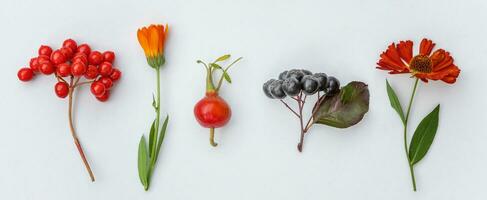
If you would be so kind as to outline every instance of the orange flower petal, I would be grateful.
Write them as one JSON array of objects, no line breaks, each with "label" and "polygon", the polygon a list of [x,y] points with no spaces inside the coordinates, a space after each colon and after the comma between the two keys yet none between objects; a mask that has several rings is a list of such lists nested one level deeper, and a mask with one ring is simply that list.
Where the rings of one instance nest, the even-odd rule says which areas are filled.
[{"label": "orange flower petal", "polygon": [[397,49],[398,47],[400,57],[406,62],[409,63],[411,60],[413,56],[412,57],[413,51],[413,42],[409,40],[405,41],[399,41],[401,42],[397,45]]},{"label": "orange flower petal", "polygon": [[427,55],[427,56],[431,54],[431,52],[435,45],[435,43],[431,42],[433,41],[425,38],[421,41],[420,48],[420,55]]}]

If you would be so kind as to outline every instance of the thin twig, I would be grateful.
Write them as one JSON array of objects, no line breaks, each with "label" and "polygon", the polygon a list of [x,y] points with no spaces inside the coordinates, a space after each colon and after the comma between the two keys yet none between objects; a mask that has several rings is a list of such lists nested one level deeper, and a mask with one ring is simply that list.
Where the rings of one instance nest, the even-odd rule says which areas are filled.
[{"label": "thin twig", "polygon": [[298,113],[291,108],[287,103],[282,100],[280,100],[289,110],[293,112],[293,114],[294,114],[299,118],[300,117]]}]

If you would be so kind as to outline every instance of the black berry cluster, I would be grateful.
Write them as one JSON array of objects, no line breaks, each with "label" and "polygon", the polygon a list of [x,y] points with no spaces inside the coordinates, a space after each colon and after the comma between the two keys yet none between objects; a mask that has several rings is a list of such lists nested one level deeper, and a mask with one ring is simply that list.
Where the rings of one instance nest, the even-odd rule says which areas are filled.
[{"label": "black berry cluster", "polygon": [[291,69],[291,70],[282,72],[277,80],[275,79],[271,79],[264,83],[263,90],[267,97],[274,99],[283,99],[287,96],[293,97],[298,95],[302,92],[307,95],[312,95],[320,91],[324,92],[325,96],[332,96],[339,92],[340,88],[340,82],[336,78],[332,76],[328,76],[324,73],[313,73],[307,70],[301,69]]}]

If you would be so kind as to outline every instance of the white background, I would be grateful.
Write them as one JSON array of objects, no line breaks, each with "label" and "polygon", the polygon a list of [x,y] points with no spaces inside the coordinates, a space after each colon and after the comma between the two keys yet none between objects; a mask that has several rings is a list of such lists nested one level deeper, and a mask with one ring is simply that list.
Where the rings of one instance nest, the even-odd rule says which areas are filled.
[{"label": "white background", "polygon": [[[487,50],[486,1],[419,0],[411,1],[385,0],[361,1],[261,1],[117,1],[107,2],[96,0],[72,1],[9,1],[3,1],[0,10],[0,51],[1,61],[0,86],[2,94],[0,100],[0,199],[236,199],[372,199],[466,199],[473,200],[486,199],[487,160],[485,104],[487,100],[484,77],[487,72]],[[413,193],[402,143],[401,122],[389,104],[385,88],[385,79],[389,78],[404,106],[409,96],[413,82],[407,75],[392,76],[375,69],[379,55],[390,43],[411,38],[416,52],[423,36],[433,39],[437,46],[451,52],[462,72],[456,84],[450,86],[441,82],[420,83],[409,127],[414,130],[421,119],[441,102],[440,126],[434,142],[427,156],[415,167],[419,191]],[[303,154],[296,151],[299,133],[298,122],[278,101],[266,99],[261,89],[261,83],[294,66],[337,76],[344,84],[356,79],[368,83],[371,95],[370,110],[361,123],[349,129],[342,130],[316,125],[306,139]],[[53,92],[54,77],[39,76],[29,83],[22,83],[16,78],[17,69],[26,65],[42,43],[57,47],[68,37],[82,43],[89,43],[96,50],[114,50],[117,55],[116,64],[123,72],[123,77],[112,93],[111,99],[106,103],[98,103],[86,87],[80,90],[75,105],[76,126],[97,179],[95,183],[90,182],[69,133],[67,117],[67,101],[58,99]],[[154,115],[151,105],[151,96],[155,88],[155,73],[147,64],[136,38],[136,29],[151,23],[169,23],[171,28],[166,48],[167,63],[162,73],[162,109],[172,116],[149,193],[143,190],[137,175],[137,146],[141,134],[147,132]],[[198,59],[211,60],[227,52],[245,59],[231,70],[233,85],[224,85],[221,94],[233,108],[233,118],[227,126],[216,131],[218,147],[213,149],[208,143],[208,131],[197,124],[192,113],[193,106],[204,94],[204,70],[194,62]]]}]

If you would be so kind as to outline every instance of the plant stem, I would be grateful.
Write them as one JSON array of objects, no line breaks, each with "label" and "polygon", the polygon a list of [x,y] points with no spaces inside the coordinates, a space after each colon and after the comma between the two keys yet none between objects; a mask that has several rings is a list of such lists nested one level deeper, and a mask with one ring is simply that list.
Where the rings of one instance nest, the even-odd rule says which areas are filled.
[{"label": "plant stem", "polygon": [[413,186],[413,190],[416,191],[416,183],[413,166],[409,157],[409,154],[407,142],[407,125],[410,113],[410,111],[412,104],[416,91],[419,80],[420,79],[416,78],[413,89],[410,99],[404,123],[404,146],[406,155],[408,162],[409,167],[412,181]]},{"label": "plant stem", "polygon": [[68,112],[70,131],[71,129],[71,134],[74,140],[74,142],[85,166],[88,172],[92,182],[94,182],[95,178],[90,166],[87,160],[82,147],[80,143],[74,128],[73,122],[72,111],[73,97],[74,91],[76,87],[73,86],[73,79],[71,79],[71,86],[70,86],[68,95],[69,101],[69,107]]},{"label": "plant stem", "polygon": [[210,128],[210,144],[214,147],[215,147],[219,144],[214,141],[214,129],[216,128]]},{"label": "plant stem", "polygon": [[155,167],[155,163],[157,159],[156,154],[157,156],[157,151],[158,137],[160,122],[160,67],[156,67],[156,74],[157,78],[156,83],[156,115],[153,138],[151,138],[152,140],[152,146],[154,147],[150,153],[150,165],[148,173],[148,183],[145,187],[146,192],[149,188],[149,180],[153,173]]},{"label": "plant stem", "polygon": [[300,123],[300,128],[301,132],[300,137],[300,141],[297,146],[299,152],[302,152],[303,145],[304,143],[304,139],[305,131],[303,121],[303,113],[304,101],[302,99],[302,92],[298,97],[298,108]]}]

